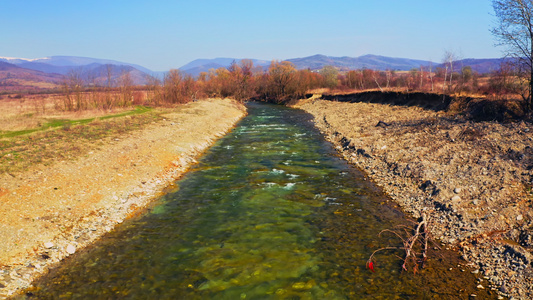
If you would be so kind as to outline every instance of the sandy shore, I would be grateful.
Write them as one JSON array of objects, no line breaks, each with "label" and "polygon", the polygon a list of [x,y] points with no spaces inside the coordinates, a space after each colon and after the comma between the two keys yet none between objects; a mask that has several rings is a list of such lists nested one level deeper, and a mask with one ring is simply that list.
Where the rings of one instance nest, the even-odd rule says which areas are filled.
[{"label": "sandy shore", "polygon": [[21,289],[29,286],[32,280],[65,257],[86,246],[144,207],[189,168],[199,155],[234,126],[246,113],[244,106],[229,100],[205,100],[186,105],[175,112],[166,114],[163,121],[151,124],[147,128],[129,133],[125,136],[107,141],[104,147],[74,161],[61,161],[47,167],[39,166],[17,174],[0,174],[0,262],[0,298],[6,297]]},{"label": "sandy shore", "polygon": [[443,112],[438,112],[421,108],[372,103],[344,103],[313,98],[296,105],[314,115],[316,125],[336,146],[346,159],[363,170],[412,216],[418,217],[424,214],[431,217],[433,235],[445,245],[462,251],[464,257],[477,272],[482,272],[484,279],[478,288],[492,288],[517,299],[533,299],[533,293],[533,231],[533,216],[531,187],[533,178],[533,127],[531,123],[522,122],[505,124],[494,122],[475,122]]}]

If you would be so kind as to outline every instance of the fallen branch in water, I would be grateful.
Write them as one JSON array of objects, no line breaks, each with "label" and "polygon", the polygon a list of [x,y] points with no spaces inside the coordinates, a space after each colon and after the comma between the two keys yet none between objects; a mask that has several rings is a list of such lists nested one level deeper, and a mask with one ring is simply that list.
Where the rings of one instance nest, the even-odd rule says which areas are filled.
[{"label": "fallen branch in water", "polygon": [[386,247],[375,250],[371,255],[366,264],[367,268],[374,272],[374,268],[375,254],[384,250],[405,250],[405,255],[403,259],[402,269],[408,272],[410,264],[415,274],[419,269],[424,267],[427,257],[429,234],[428,226],[429,222],[425,214],[423,214],[419,222],[417,222],[415,227],[404,227],[403,233],[396,231],[387,229],[380,232],[380,237],[383,232],[388,232],[402,239],[403,247]]}]

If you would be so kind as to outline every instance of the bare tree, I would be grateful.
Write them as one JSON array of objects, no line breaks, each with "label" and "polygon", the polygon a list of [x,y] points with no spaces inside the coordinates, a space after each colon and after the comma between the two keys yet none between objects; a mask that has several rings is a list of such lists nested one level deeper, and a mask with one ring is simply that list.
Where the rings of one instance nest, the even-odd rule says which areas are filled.
[{"label": "bare tree", "polygon": [[84,81],[82,77],[83,70],[84,69],[80,68],[70,70],[63,80],[63,91],[65,95],[64,104],[63,109],[69,111],[78,110],[82,110],[87,108],[83,96]]},{"label": "bare tree", "polygon": [[147,86],[146,84],[149,93],[148,96],[150,102],[156,105],[159,105],[161,101],[162,94],[161,87],[161,80],[155,76],[148,75],[146,79],[147,79]]},{"label": "bare tree", "polygon": [[114,81],[113,78],[114,74],[113,65],[109,64],[108,63],[105,67],[106,77],[106,81],[104,91],[104,102],[101,106],[105,109],[109,109],[113,107],[114,105],[115,100],[112,94],[113,92]]},{"label": "bare tree", "polygon": [[374,72],[373,74],[373,78],[377,86],[380,90],[382,93],[383,91],[383,89],[379,83],[378,78],[379,74],[380,76],[379,72]]},{"label": "bare tree", "polygon": [[325,87],[332,89],[337,87],[338,83],[338,71],[334,66],[326,65],[328,66],[324,66],[320,71],[320,73],[324,78],[324,83]]},{"label": "bare tree", "polygon": [[174,103],[172,104],[181,103],[185,103],[185,102],[182,96],[183,92],[182,88],[183,86],[183,75],[181,71],[176,69],[171,69],[165,76],[164,80],[163,91],[163,100],[168,103]]},{"label": "bare tree", "polygon": [[280,103],[286,100],[293,95],[293,94],[290,88],[292,84],[296,77],[296,69],[293,64],[287,61],[283,61],[281,62],[273,60],[270,66],[268,71],[269,79],[269,93],[270,98],[276,102]]},{"label": "bare tree", "polygon": [[124,70],[119,78],[118,78],[120,94],[121,97],[120,106],[125,107],[129,106],[132,104],[133,100],[133,90],[134,82],[132,77],[131,76],[131,71],[128,71]]},{"label": "bare tree", "polygon": [[388,90],[389,88],[391,79],[393,74],[391,70],[389,69],[388,68],[385,72],[386,78],[386,89]]},{"label": "bare tree", "polygon": [[449,92],[451,92],[452,88],[453,81],[454,63],[456,61],[459,59],[457,55],[454,52],[446,50],[444,54],[443,61],[443,62],[445,66],[445,73],[443,87],[443,92],[444,92],[446,85],[448,70],[450,72],[448,88]]},{"label": "bare tree", "polygon": [[530,0],[493,0],[492,3],[498,23],[498,25],[491,30],[497,41],[497,45],[507,46],[505,54],[508,57],[514,58],[518,64],[520,70],[523,70],[522,75],[528,82],[528,88],[526,93],[522,95],[526,103],[527,109],[531,110],[533,104],[531,94],[533,90],[533,19],[533,2]]},{"label": "bare tree", "polygon": [[433,78],[434,75],[432,67],[432,63],[430,60],[428,68],[428,72],[431,84],[431,89],[432,93],[434,91],[434,87]]}]

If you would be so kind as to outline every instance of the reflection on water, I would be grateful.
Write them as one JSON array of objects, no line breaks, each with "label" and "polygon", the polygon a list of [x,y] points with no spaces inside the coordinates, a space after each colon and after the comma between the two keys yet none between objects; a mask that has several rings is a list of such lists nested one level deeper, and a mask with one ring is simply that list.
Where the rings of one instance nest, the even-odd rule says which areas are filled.
[{"label": "reflection on water", "polygon": [[89,249],[70,257],[63,266],[41,280],[31,292],[38,299],[70,298],[193,299],[447,299],[467,298],[472,292],[485,299],[491,297],[488,292],[477,292],[475,279],[469,271],[461,272],[457,267],[457,261],[448,262],[449,253],[439,253],[419,275],[400,272],[399,251],[378,254],[374,274],[365,268],[365,262],[374,250],[387,246],[400,246],[400,241],[377,236],[379,232],[407,222],[400,211],[386,203],[387,199],[366,181],[363,176],[340,159],[312,126],[308,116],[300,111],[278,106],[250,104],[249,114],[232,133],[218,142],[204,157],[196,167],[177,183],[177,188],[163,197],[141,217],[129,220]]}]

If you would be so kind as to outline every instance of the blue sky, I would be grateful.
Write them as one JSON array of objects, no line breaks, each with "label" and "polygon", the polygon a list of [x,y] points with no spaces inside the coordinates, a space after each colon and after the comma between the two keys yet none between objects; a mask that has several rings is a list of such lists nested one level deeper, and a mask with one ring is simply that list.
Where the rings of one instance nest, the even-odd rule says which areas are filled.
[{"label": "blue sky", "polygon": [[225,57],[279,60],[321,54],[332,56],[357,56],[369,54],[428,60],[440,62],[446,49],[464,58],[500,58],[502,49],[496,48],[489,30],[494,23],[491,0],[411,0],[293,1],[289,0],[281,1],[192,0],[186,1],[86,0],[0,0],[0,56],[9,57],[37,58],[55,55],[67,55],[111,59],[139,64],[155,71],[162,71],[177,68],[195,59]]}]

